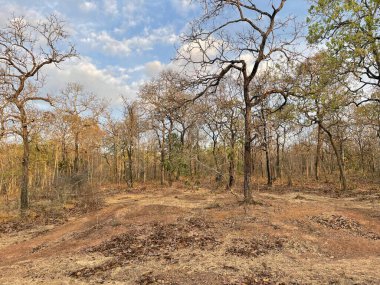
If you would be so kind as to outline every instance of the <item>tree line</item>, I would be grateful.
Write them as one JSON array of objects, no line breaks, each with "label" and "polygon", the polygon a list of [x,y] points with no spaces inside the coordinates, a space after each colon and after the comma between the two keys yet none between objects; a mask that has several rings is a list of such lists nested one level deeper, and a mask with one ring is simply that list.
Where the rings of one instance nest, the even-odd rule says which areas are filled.
[{"label": "tree line", "polygon": [[277,1],[264,7],[251,1],[235,0],[202,0],[204,7],[203,14],[190,24],[191,28],[182,38],[182,45],[177,51],[176,63],[179,67],[165,70],[140,86],[137,100],[131,101],[125,95],[118,114],[95,94],[87,91],[80,82],[68,82],[64,89],[48,96],[40,91],[46,79],[42,72],[46,65],[59,64],[78,55],[68,36],[61,21],[53,15],[36,24],[22,17],[13,19],[0,32],[0,192],[7,197],[19,193],[21,210],[28,209],[29,200],[46,198],[64,201],[67,197],[82,195],[92,187],[112,183],[125,183],[131,188],[135,182],[157,181],[162,185],[170,185],[179,180],[192,187],[206,183],[216,189],[242,189],[245,203],[253,202],[253,181],[271,186],[275,183],[291,185],[296,181],[336,182],[339,175],[339,190],[346,191],[355,187],[356,181],[377,182],[380,178],[380,106],[379,79],[380,58],[378,54],[379,1],[312,1],[307,22],[309,27],[308,42],[314,45],[315,52],[300,52],[299,45],[304,29],[296,20],[281,14],[287,4],[287,0]]}]

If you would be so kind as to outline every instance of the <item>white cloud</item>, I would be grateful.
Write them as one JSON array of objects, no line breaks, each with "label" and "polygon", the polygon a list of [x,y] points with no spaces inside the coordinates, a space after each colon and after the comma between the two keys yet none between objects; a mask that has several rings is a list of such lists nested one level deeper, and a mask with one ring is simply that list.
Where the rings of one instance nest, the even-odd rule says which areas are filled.
[{"label": "white cloud", "polygon": [[160,61],[153,61],[145,64],[145,67],[144,65],[146,75],[150,77],[153,77],[159,74],[165,67]]},{"label": "white cloud", "polygon": [[118,5],[117,0],[104,0],[104,8],[106,13],[109,14],[114,15],[118,14]]},{"label": "white cloud", "polygon": [[138,10],[141,10],[145,5],[145,1],[143,0],[139,0],[141,1],[125,1],[124,7],[123,8],[123,12],[130,14],[133,14],[138,12]]},{"label": "white cloud", "polygon": [[127,55],[131,53],[131,49],[129,45],[128,41],[119,41],[112,37],[105,31],[102,32],[98,34],[93,32],[86,38],[82,40],[83,42],[88,43],[90,44],[92,48],[98,48],[99,46],[105,51],[106,51],[111,54],[118,55]]},{"label": "white cloud", "polygon": [[194,10],[196,7],[194,1],[190,0],[171,0],[172,5],[176,10],[182,14],[186,14],[190,11]]},{"label": "white cloud", "polygon": [[140,24],[148,24],[150,20],[150,16],[149,18],[148,13],[147,6],[145,0],[134,1],[126,0],[125,0],[122,9],[123,19],[123,23],[122,25],[124,29],[136,26]]},{"label": "white cloud", "polygon": [[137,66],[125,69],[126,73],[133,73],[138,72],[144,70],[145,66],[143,65],[139,65]]},{"label": "white cloud", "polygon": [[108,32],[104,31],[97,33],[90,33],[87,38],[82,39],[82,42],[89,44],[93,48],[100,48],[110,54],[114,55],[123,56],[127,56],[134,52],[140,52],[152,49],[155,44],[161,43],[170,44],[174,44],[177,40],[177,36],[170,27],[163,27],[158,29],[150,30],[146,29],[143,35],[139,36],[135,36],[127,39],[119,40],[111,36]]},{"label": "white cloud", "polygon": [[80,9],[87,12],[90,11],[94,10],[98,7],[97,6],[94,2],[84,1],[86,2],[81,3],[79,7],[80,7]]},{"label": "white cloud", "polygon": [[56,93],[63,89],[68,82],[77,82],[83,85],[85,89],[108,101],[114,105],[120,103],[120,95],[124,95],[131,98],[135,97],[136,89],[125,82],[125,77],[119,69],[113,72],[107,69],[99,69],[93,64],[89,58],[81,58],[83,59],[78,59],[62,64],[60,70],[54,66],[47,66],[43,73],[47,74],[45,91],[51,93]]},{"label": "white cloud", "polygon": [[247,70],[252,70],[253,67],[256,59],[252,54],[253,53],[243,53],[240,57],[241,60],[244,60],[247,66]]},{"label": "white cloud", "polygon": [[200,40],[189,43],[183,44],[178,50],[178,59],[174,60],[171,64],[174,69],[182,70],[192,76],[199,72],[203,72],[208,73],[216,70],[217,66],[216,65],[208,65],[204,66],[203,61],[206,57],[210,60],[214,59],[218,54],[218,50],[222,47],[223,43],[216,39],[211,38],[207,40]]},{"label": "white cloud", "polygon": [[44,19],[44,17],[39,11],[15,4],[2,4],[1,2],[0,17],[0,24],[1,28],[8,24],[8,21],[13,18],[13,14],[16,17],[24,16],[28,21],[34,21],[36,22],[42,19]]}]

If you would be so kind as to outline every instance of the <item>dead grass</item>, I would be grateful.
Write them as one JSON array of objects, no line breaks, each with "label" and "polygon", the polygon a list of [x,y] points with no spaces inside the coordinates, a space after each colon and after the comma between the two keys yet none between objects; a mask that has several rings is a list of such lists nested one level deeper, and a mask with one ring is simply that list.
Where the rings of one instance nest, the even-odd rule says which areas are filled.
[{"label": "dead grass", "polygon": [[58,223],[50,223],[48,228],[43,224],[34,224],[33,229],[14,226],[14,230],[0,232],[0,284],[186,284],[376,284],[380,284],[380,243],[379,203],[371,199],[363,199],[367,192],[337,198],[309,189],[296,191],[283,187],[273,187],[256,193],[255,198],[261,204],[249,205],[240,205],[234,196],[228,193],[212,193],[204,189],[193,190],[175,185],[169,190],[154,186],[115,193],[107,198],[102,209],[67,219]]}]

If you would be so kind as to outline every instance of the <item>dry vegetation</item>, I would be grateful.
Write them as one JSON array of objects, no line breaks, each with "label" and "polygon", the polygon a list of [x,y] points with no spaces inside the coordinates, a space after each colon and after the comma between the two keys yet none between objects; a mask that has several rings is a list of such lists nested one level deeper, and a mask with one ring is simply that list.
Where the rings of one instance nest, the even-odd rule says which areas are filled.
[{"label": "dry vegetation", "polygon": [[232,284],[380,284],[380,55],[380,2],[376,0],[311,0],[308,22],[308,50],[302,54],[304,26],[285,13],[289,0],[264,1],[244,0],[199,0],[199,17],[187,25],[174,60],[155,77],[141,83],[135,100],[123,95],[120,106],[110,106],[78,82],[67,82],[66,87],[49,94],[44,92],[46,66],[57,67],[78,55],[62,20],[55,14],[37,21],[14,15],[0,30],[0,284]]},{"label": "dry vegetation", "polygon": [[201,188],[196,190],[176,184],[171,188],[163,188],[153,185],[126,191],[122,189],[108,194],[101,209],[84,214],[79,213],[67,219],[50,219],[45,223],[35,223],[32,227],[24,228],[20,222],[5,222],[1,228],[0,284],[207,284],[379,284],[380,248],[379,197],[364,191],[351,192],[349,197],[334,198],[316,189],[302,192],[286,187],[275,187],[261,190],[255,197],[256,205],[238,204],[235,196],[230,193],[218,193]]}]

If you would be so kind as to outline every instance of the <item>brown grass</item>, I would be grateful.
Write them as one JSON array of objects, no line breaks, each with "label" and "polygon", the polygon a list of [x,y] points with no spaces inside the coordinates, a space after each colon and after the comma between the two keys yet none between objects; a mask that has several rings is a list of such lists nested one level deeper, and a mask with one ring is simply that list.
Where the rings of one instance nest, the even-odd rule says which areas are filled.
[{"label": "brown grass", "polygon": [[40,224],[30,228],[17,228],[1,232],[0,255],[0,284],[202,284],[380,284],[380,225],[379,221],[380,213],[378,193],[359,190],[342,197],[336,197],[310,186],[305,189],[276,186],[269,188],[261,187],[254,199],[260,203],[253,205],[240,205],[234,195],[221,192],[217,193],[202,189],[194,190],[177,184],[170,188],[162,188],[154,185],[116,193],[108,196],[102,209],[85,214],[80,214],[60,223]]}]

